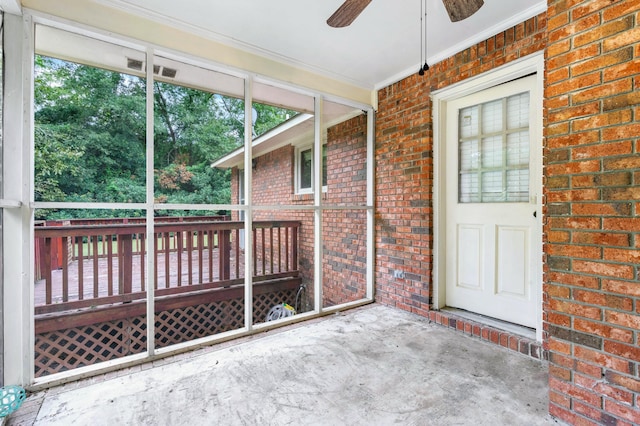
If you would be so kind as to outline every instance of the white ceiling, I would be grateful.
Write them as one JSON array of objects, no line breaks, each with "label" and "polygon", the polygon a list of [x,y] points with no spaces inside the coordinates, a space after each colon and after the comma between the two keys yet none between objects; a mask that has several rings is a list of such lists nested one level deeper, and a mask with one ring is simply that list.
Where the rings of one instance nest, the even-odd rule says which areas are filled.
[{"label": "white ceiling", "polygon": [[[146,0],[101,0],[101,3],[109,5],[203,35],[217,41],[368,89],[378,89],[401,79],[417,71],[422,60],[421,49],[421,0],[373,0],[352,25],[345,28],[331,28],[326,23],[326,19],[342,4],[343,0]],[[427,38],[426,47],[428,62],[432,64],[546,10],[546,0],[485,0],[484,6],[470,18],[456,23],[450,21],[441,0],[427,0]]]}]

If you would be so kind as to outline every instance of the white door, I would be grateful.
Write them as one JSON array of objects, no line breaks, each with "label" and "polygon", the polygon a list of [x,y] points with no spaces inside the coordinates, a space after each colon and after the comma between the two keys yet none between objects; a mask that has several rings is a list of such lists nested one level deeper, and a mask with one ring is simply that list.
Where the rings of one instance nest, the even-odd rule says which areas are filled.
[{"label": "white door", "polygon": [[448,102],[446,116],[446,178],[445,182],[446,212],[446,305],[535,328],[539,287],[537,263],[541,263],[539,247],[541,240],[538,208],[540,169],[540,141],[533,126],[535,75],[506,83],[460,99]]}]

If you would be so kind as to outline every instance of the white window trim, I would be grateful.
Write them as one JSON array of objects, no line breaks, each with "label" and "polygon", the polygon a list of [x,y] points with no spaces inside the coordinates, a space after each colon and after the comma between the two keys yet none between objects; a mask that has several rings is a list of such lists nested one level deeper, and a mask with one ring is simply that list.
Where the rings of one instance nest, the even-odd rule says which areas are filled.
[{"label": "white window trim", "polygon": [[[311,150],[313,154],[313,146],[312,142],[307,144],[295,146],[294,163],[294,171],[295,193],[296,195],[313,194],[314,192],[314,183],[313,174],[312,172],[311,187],[309,188],[301,188],[301,174],[300,165],[301,152]],[[315,159],[312,155],[312,170],[315,170]],[[325,193],[327,192],[327,185],[322,185],[322,192]],[[322,146],[326,148],[326,142],[324,142]]]}]

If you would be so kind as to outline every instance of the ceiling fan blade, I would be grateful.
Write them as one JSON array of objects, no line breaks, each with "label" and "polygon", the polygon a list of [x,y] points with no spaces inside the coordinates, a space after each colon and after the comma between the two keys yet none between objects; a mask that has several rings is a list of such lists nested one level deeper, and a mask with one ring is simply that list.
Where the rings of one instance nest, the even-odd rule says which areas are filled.
[{"label": "ceiling fan blade", "polygon": [[451,21],[454,22],[460,21],[469,17],[479,10],[482,5],[484,4],[484,0],[442,0],[445,7],[449,16]]},{"label": "ceiling fan blade", "polygon": [[346,27],[354,21],[371,1],[372,0],[346,0],[329,18],[326,22],[330,26],[336,28]]}]

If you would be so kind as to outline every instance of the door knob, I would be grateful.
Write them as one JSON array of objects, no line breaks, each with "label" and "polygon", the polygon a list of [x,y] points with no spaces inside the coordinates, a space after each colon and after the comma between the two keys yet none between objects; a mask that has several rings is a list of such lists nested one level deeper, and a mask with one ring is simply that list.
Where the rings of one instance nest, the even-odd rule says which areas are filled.
[{"label": "door knob", "polygon": [[536,218],[537,218],[537,211],[534,211],[533,213],[533,217]]}]

